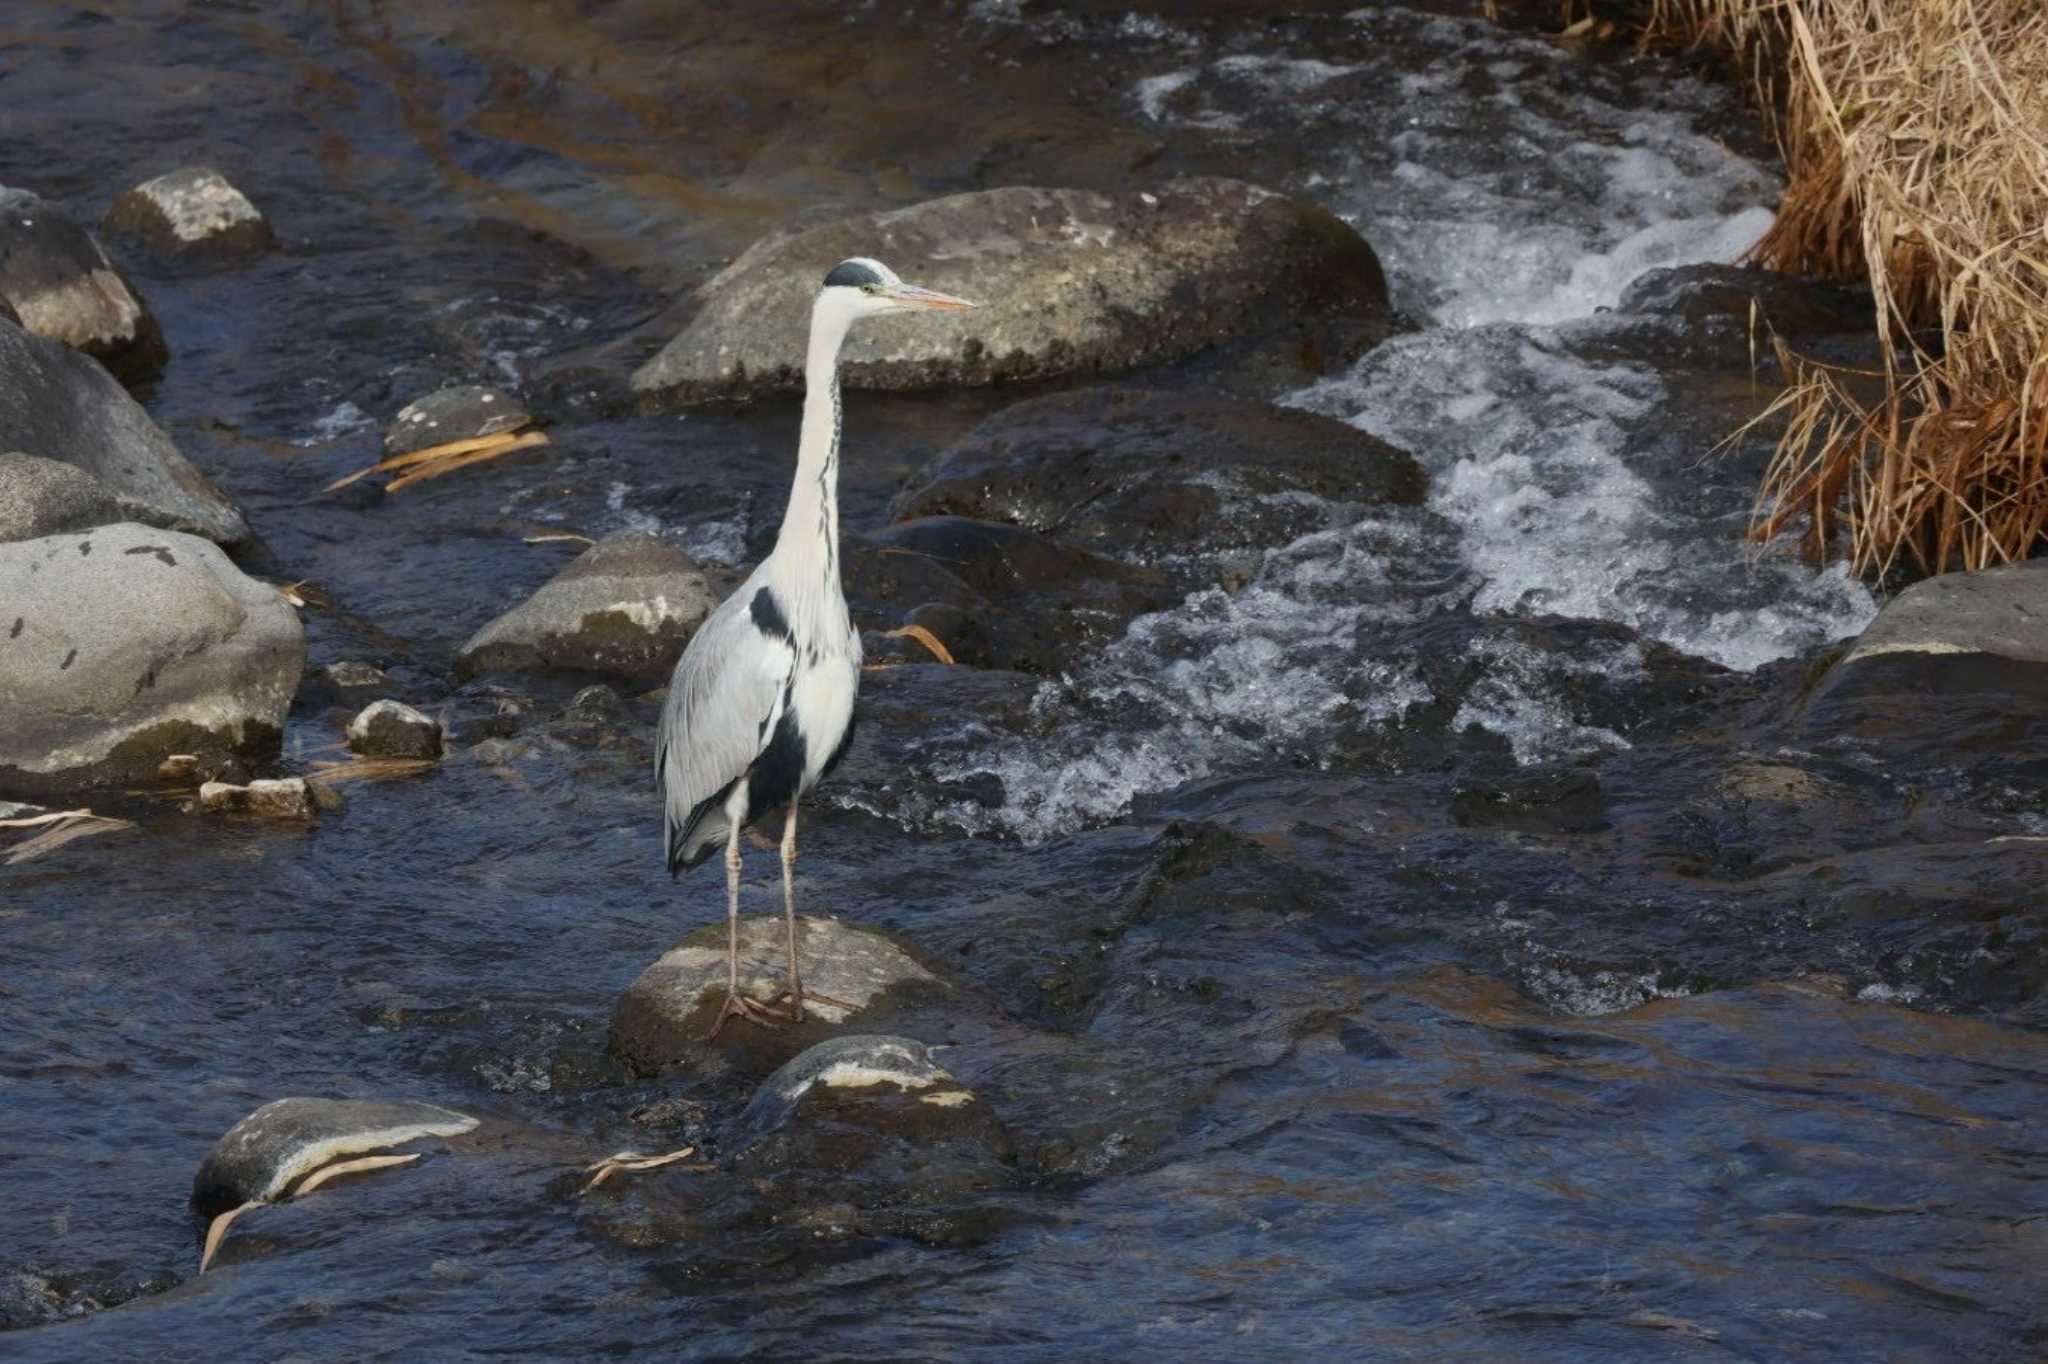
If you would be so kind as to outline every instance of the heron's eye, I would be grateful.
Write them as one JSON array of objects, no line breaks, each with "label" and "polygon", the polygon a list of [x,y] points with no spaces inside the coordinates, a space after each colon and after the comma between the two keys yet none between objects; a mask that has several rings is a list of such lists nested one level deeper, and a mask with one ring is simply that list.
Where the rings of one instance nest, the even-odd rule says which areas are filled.
[{"label": "heron's eye", "polygon": [[860,286],[862,292],[866,294],[873,295],[879,292],[880,285],[873,283],[865,283]]}]

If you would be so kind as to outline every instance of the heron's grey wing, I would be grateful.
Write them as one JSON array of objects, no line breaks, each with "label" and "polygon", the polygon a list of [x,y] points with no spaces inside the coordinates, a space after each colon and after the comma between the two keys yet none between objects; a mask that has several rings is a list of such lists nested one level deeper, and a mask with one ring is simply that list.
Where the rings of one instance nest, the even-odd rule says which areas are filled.
[{"label": "heron's grey wing", "polygon": [[692,847],[693,837],[735,781],[744,774],[766,747],[786,698],[796,656],[786,637],[762,632],[743,605],[750,595],[743,588],[711,615],[693,636],[674,672],[656,736],[657,776],[664,798],[666,855],[671,872],[697,861],[702,849]]}]

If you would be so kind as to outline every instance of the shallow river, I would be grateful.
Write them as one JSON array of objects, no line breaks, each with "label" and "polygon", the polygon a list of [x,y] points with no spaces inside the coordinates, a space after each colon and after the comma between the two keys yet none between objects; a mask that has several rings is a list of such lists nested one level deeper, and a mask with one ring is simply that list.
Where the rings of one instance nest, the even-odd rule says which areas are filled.
[{"label": "shallow river", "polygon": [[[427,776],[350,786],[348,809],[309,828],[227,823],[145,801],[139,825],[0,872],[0,1323],[5,1358],[863,1358],[2024,1359],[2048,1352],[2047,699],[1997,675],[1954,694],[1829,702],[1818,669],[1877,609],[1863,584],[1741,543],[1761,446],[1712,447],[1763,400],[1740,329],[1614,311],[1645,269],[1735,257],[1767,224],[1779,172],[1738,97],[1675,61],[1559,44],[1450,0],[1261,18],[1253,5],[915,5],[11,2],[0,16],[0,183],[29,186],[92,221],[121,188],[179,163],[217,163],[271,214],[287,249],[250,267],[136,270],[174,350],[149,410],[250,515],[257,575],[315,583],[331,604],[305,612],[313,665],[364,659],[452,723],[462,751]],[[704,559],[742,565],[772,539],[795,447],[793,403],[638,417],[614,401],[620,377],[668,332],[686,289],[769,227],[825,205],[863,209],[1011,182],[1116,187],[1181,173],[1230,173],[1323,201],[1375,244],[1407,329],[1281,396],[1411,449],[1433,478],[1420,508],[1311,507],[1313,529],[1047,679],[1019,681],[999,716],[955,669],[906,667],[870,679],[877,719],[809,822],[800,887],[809,909],[896,930],[978,983],[981,1012],[931,1039],[1012,1130],[1011,1175],[887,1227],[794,1232],[770,1186],[699,1222],[686,1170],[580,1203],[566,1174],[594,1153],[688,1136],[716,1152],[745,1088],[629,1078],[604,1053],[611,1003],[652,956],[722,906],[713,871],[668,882],[648,769],[654,702],[594,722],[563,714],[573,684],[454,683],[454,647],[567,560],[539,531],[661,530]],[[485,1117],[482,1135],[404,1171],[250,1216],[202,1280],[185,1195],[207,1146],[258,1103],[288,1093],[414,1096]],[[519,385],[554,421],[551,444],[377,501],[322,498],[402,402],[450,381]],[[845,521],[879,526],[905,477],[1005,397],[849,398]],[[349,706],[309,682],[285,735],[285,769],[334,755]],[[770,906],[773,858],[756,856],[747,894]]]}]

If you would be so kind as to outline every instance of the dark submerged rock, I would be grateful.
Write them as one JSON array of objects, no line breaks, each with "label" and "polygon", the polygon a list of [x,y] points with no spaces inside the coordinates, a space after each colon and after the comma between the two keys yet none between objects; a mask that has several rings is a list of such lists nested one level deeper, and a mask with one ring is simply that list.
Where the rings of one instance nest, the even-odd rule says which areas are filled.
[{"label": "dark submerged rock", "polygon": [[[921,625],[941,641],[959,664],[1051,675],[1071,666],[1082,652],[1112,639],[1136,616],[1171,606],[1178,598],[1160,574],[1057,543],[1034,532],[1008,524],[953,517],[932,517],[901,523],[849,540],[845,552],[845,589],[858,614],[884,626]],[[930,657],[914,642],[902,646],[907,657]]]},{"label": "dark submerged rock", "polygon": [[160,324],[93,235],[31,191],[0,187],[0,290],[27,331],[90,354],[125,382],[135,382],[157,373],[169,357]]},{"label": "dark submerged rock", "polygon": [[73,792],[101,786],[154,783],[163,760],[175,753],[193,754],[202,772],[275,752],[282,723],[301,676],[306,649],[299,617],[274,588],[244,576],[215,545],[198,538],[122,522],[87,532],[0,545],[0,696],[7,697],[6,723],[0,726],[0,790],[32,796]]},{"label": "dark submerged rock", "polygon": [[485,625],[458,651],[456,670],[465,680],[490,671],[564,670],[608,675],[641,687],[665,683],[689,638],[719,601],[709,576],[686,553],[653,535],[626,532],[607,537],[576,559],[523,603]]},{"label": "dark submerged rock", "polygon": [[236,1123],[210,1149],[195,1175],[190,1207],[199,1218],[207,1220],[245,1204],[275,1202],[287,1197],[306,1176],[343,1158],[392,1149],[430,1137],[453,1137],[476,1128],[477,1119],[438,1106],[403,1100],[288,1097],[266,1103]]},{"label": "dark submerged rock", "polygon": [[[821,1002],[808,1002],[803,1024],[770,1029],[730,1022],[714,1043],[705,1041],[726,995],[726,924],[712,923],[689,933],[640,974],[620,998],[611,1020],[610,1051],[639,1073],[652,1074],[676,1063],[704,1072],[732,1068],[758,1074],[783,1064],[804,1048],[843,1032],[849,1024],[867,1025],[954,992],[939,968],[907,945],[877,929],[799,915],[799,952],[805,987],[853,1006],[851,1011]],[[781,915],[743,916],[740,921],[740,989],[766,1004],[784,985],[785,932]]]},{"label": "dark submerged rock", "polygon": [[0,448],[69,464],[95,477],[112,490],[126,519],[204,536],[226,545],[248,540],[249,528],[237,508],[194,467],[103,367],[61,345],[0,320]]},{"label": "dark submerged rock", "polygon": [[1111,196],[1081,190],[1011,187],[958,195],[767,237],[699,289],[693,321],[633,377],[644,401],[674,403],[749,396],[800,384],[810,305],[826,270],[847,256],[877,255],[913,281],[984,304],[980,309],[868,326],[848,340],[842,372],[848,386],[888,389],[987,384],[1071,374],[1104,373],[1187,356],[1215,343],[1310,317],[1346,317],[1357,347],[1387,331],[1385,279],[1373,251],[1351,228],[1318,206],[1229,179],[1187,179]]},{"label": "dark submerged rock", "polygon": [[440,722],[412,707],[391,699],[381,699],[364,708],[349,724],[346,737],[351,751],[370,757],[425,759],[439,758],[443,751],[443,734]]},{"label": "dark submerged rock", "polygon": [[1412,457],[1334,418],[1233,397],[1103,386],[1027,400],[994,414],[940,455],[891,509],[898,519],[950,514],[1006,522],[1036,530],[1099,553],[1146,559],[1201,553],[1245,552],[1285,543],[1314,528],[1316,510],[1291,494],[1350,504],[1420,504],[1427,495],[1428,477]]},{"label": "dark submerged rock", "polygon": [[204,167],[186,167],[157,176],[130,189],[114,200],[101,224],[106,231],[135,236],[152,249],[169,254],[191,253],[218,256],[254,255],[276,248],[277,240],[269,222],[250,200],[218,171]]},{"label": "dark submerged rock", "polygon": [[465,385],[443,388],[403,406],[382,436],[386,455],[397,456],[453,441],[517,431],[534,420],[519,401],[501,392],[480,386]]},{"label": "dark submerged rock", "polygon": [[1747,324],[1753,308],[1769,328],[1784,336],[1869,332],[1874,322],[1869,289],[1802,279],[1759,268],[1717,264],[1696,264],[1653,269],[1636,278],[1623,292],[1614,310],[1623,313],[1656,313],[1696,322],[1724,316]]},{"label": "dark submerged rock", "polygon": [[104,482],[75,466],[26,454],[0,453],[0,541],[22,540],[88,528],[124,518],[120,499]]}]

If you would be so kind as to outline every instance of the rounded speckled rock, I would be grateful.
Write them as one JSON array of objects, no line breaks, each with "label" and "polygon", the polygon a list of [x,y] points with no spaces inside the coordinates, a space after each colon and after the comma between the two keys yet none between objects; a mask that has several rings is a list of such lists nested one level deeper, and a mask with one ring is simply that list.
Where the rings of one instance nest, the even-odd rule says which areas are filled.
[{"label": "rounded speckled rock", "polygon": [[201,535],[226,545],[248,540],[250,530],[237,508],[191,463],[104,367],[60,344],[0,320],[0,448],[65,463],[96,477],[119,501],[125,519]]},{"label": "rounded speckled rock", "polygon": [[6,297],[25,330],[92,355],[123,382],[136,382],[160,371],[169,356],[162,330],[149,308],[93,235],[32,191],[0,187],[0,297]]},{"label": "rounded speckled rock", "polygon": [[106,231],[132,235],[154,250],[170,253],[195,253],[224,256],[257,254],[274,248],[278,244],[270,223],[246,196],[214,168],[186,167],[161,175],[135,186],[115,199],[101,223]]},{"label": "rounded speckled rock", "polygon": [[347,729],[347,742],[351,751],[369,757],[424,759],[438,759],[443,753],[443,731],[440,722],[412,707],[391,699],[380,699],[366,707],[354,717]]},{"label": "rounded speckled rock", "polygon": [[453,441],[515,431],[531,422],[533,418],[517,400],[501,392],[479,386],[461,385],[443,388],[411,402],[399,411],[382,437],[387,456],[397,456]]},{"label": "rounded speckled rock", "polygon": [[903,1037],[875,1034],[836,1037],[813,1045],[775,1071],[758,1088],[741,1117],[739,1125],[745,1139],[755,1139],[783,1126],[815,1085],[835,1089],[863,1089],[885,1084],[900,1092],[915,1091],[918,1100],[944,1107],[958,1107],[974,1097],[933,1060],[924,1043]]},{"label": "rounded speckled rock", "polygon": [[6,718],[0,725],[0,793],[37,797],[110,786],[154,784],[162,764],[173,754],[193,754],[199,771],[233,770],[233,760],[273,754],[304,666],[305,634],[297,614],[273,586],[246,577],[214,544],[199,538],[123,522],[83,532],[0,544],[0,691]]},{"label": "rounded speckled rock", "polygon": [[800,385],[809,308],[825,272],[847,256],[876,256],[916,283],[985,304],[981,308],[868,326],[848,339],[841,375],[848,387],[907,390],[1109,372],[1188,356],[1213,344],[1268,328],[1276,318],[1355,317],[1362,332],[1385,334],[1387,310],[1384,276],[1372,249],[1348,225],[1316,205],[1230,179],[1187,179],[1112,195],[1069,189],[1012,187],[962,194],[849,218],[761,240],[698,290],[699,308],[685,328],[633,376],[634,391],[650,407],[751,395]]},{"label": "rounded speckled rock", "polygon": [[[758,1075],[775,1068],[809,1046],[833,1036],[854,1020],[867,1023],[955,993],[935,965],[884,932],[835,920],[799,916],[800,965],[807,990],[852,1005],[851,1010],[818,1000],[808,1001],[804,1023],[768,1029],[741,1023],[727,1025],[716,1042],[706,1043],[726,991],[726,924],[718,921],[689,933],[640,974],[621,996],[611,1021],[610,1050],[636,1071],[648,1075],[675,1064],[702,1071],[731,1065]],[[765,1004],[774,999],[784,984],[785,929],[780,915],[744,916],[740,922],[740,991]]]},{"label": "rounded speckled rock", "polygon": [[117,494],[98,478],[70,464],[19,453],[0,453],[0,542],[20,540],[85,529],[125,518]]},{"label": "rounded speckled rock", "polygon": [[458,675],[467,680],[486,672],[563,670],[611,676],[643,688],[666,682],[690,637],[718,602],[708,575],[684,552],[656,536],[629,532],[606,537],[581,555],[525,601],[483,627],[463,645],[456,659]]},{"label": "rounded speckled rock", "polygon": [[266,1103],[236,1123],[210,1149],[195,1175],[190,1204],[197,1215],[206,1219],[250,1202],[274,1202],[289,1195],[305,1176],[341,1159],[390,1149],[428,1137],[455,1137],[476,1128],[477,1118],[416,1101],[309,1097],[286,1097]]}]

